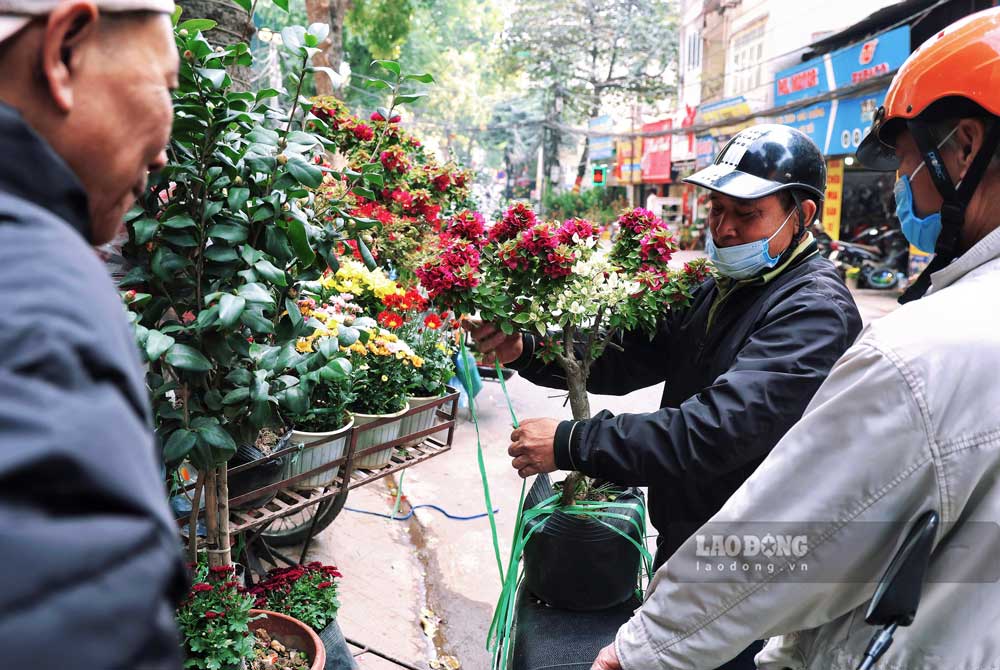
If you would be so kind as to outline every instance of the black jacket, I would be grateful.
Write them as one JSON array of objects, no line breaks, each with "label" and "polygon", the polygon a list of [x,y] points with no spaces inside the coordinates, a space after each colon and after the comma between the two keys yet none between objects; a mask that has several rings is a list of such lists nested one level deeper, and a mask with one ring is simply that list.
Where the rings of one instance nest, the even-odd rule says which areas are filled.
[{"label": "black jacket", "polygon": [[183,594],[185,579],[177,529],[170,516],[151,427],[151,410],[136,346],[119,297],[105,268],[87,242],[89,223],[85,193],[67,165],[10,108],[0,104],[0,646],[3,668],[112,670],[180,668],[180,655],[174,617],[175,600]]},{"label": "black jacket", "polygon": [[[698,288],[689,307],[670,314],[654,338],[629,332],[620,341],[624,352],[609,348],[593,365],[588,387],[592,393],[618,395],[666,381],[659,411],[613,416],[606,411],[585,422],[562,422],[556,435],[555,454],[557,467],[629,485],[649,486],[650,519],[659,532],[657,564],[662,564],[692,532],[709,520],[749,476],[802,413],[832,367],[861,331],[861,319],[850,293],[829,261],[817,254],[814,244],[790,262],[789,266],[770,281],[739,282],[717,306],[709,324],[710,313],[720,290],[711,278]],[[560,369],[533,360],[534,337],[525,335],[525,354],[511,365],[530,381],[549,387],[566,388]]]}]

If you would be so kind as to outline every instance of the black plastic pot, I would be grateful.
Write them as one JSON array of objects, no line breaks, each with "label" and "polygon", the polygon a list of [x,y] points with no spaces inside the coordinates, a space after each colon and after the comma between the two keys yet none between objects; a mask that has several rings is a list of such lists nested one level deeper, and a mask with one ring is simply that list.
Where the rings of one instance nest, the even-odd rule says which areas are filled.
[{"label": "black plastic pot", "polygon": [[[524,585],[529,592],[552,607],[577,611],[592,611],[610,608],[630,600],[636,589],[641,559],[638,548],[627,539],[593,518],[567,514],[558,510],[551,515],[536,517],[525,524],[525,532],[544,522],[543,526],[532,534],[524,549]],[[641,511],[615,507],[608,510],[632,518],[637,524],[619,518],[603,518],[603,522],[622,531],[641,545],[643,540]],[[546,475],[537,477],[525,501],[525,510],[529,509],[556,493]],[[638,488],[624,488],[615,502],[637,502],[644,506],[644,496]]]},{"label": "black plastic pot", "polygon": [[[254,466],[229,477],[228,484],[229,495],[231,499],[280,481],[283,473],[285,456],[269,458],[260,450],[253,446],[243,445],[238,448],[236,453],[227,465],[232,468],[249,463],[256,463]],[[258,507],[265,505],[275,497],[277,490],[244,502],[238,505],[232,506],[233,509],[246,509]],[[283,449],[287,441],[287,437],[281,440],[275,450]]]},{"label": "black plastic pot", "polygon": [[324,670],[357,670],[358,666],[354,658],[336,619],[319,632],[319,636],[326,649],[326,664]]}]

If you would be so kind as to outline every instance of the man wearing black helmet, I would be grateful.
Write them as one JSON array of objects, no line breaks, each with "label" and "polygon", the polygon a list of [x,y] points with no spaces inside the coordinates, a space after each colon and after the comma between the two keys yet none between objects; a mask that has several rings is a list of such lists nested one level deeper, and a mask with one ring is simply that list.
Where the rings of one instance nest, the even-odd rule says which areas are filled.
[{"label": "man wearing black helmet", "polygon": [[[659,411],[613,416],[605,411],[586,421],[526,420],[511,434],[513,465],[523,477],[558,469],[582,471],[586,475],[649,488],[650,519],[658,531],[656,566],[662,565],[691,533],[715,514],[798,419],[833,365],[859,334],[862,322],[852,298],[831,264],[819,255],[808,226],[814,219],[825,190],[825,160],[816,146],[801,132],[781,125],[761,125],[742,131],[729,142],[711,166],[685,180],[711,190],[707,251],[720,275],[698,288],[689,307],[665,317],[653,341],[639,333],[624,335],[620,350],[609,348],[591,371],[589,391],[601,394],[623,394],[666,381]],[[486,323],[472,329],[481,353],[516,368],[529,381],[548,387],[566,388],[558,370],[533,359],[535,340],[530,334],[507,336]],[[749,651],[727,668],[753,667]]]}]

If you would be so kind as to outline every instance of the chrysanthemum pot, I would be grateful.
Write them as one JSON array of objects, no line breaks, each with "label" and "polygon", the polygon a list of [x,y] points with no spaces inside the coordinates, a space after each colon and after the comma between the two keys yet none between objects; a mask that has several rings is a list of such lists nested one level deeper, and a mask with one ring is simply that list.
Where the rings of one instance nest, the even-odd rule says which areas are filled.
[{"label": "chrysanthemum pot", "polygon": [[[432,406],[403,418],[401,422],[400,436],[406,436],[433,427],[437,422],[437,412],[440,406]],[[408,396],[409,409],[422,408],[452,392],[450,388],[443,393],[435,396]],[[405,447],[415,446],[431,436],[425,436],[409,440],[400,446]]]},{"label": "chrysanthemum pot", "polygon": [[316,632],[304,623],[289,616],[267,610],[250,610],[251,617],[264,614],[264,618],[250,622],[251,631],[261,628],[267,631],[272,640],[276,640],[286,647],[298,650],[305,653],[310,663],[309,670],[324,670],[326,663],[326,654],[325,647]]},{"label": "chrysanthemum pot", "polygon": [[[401,435],[402,421],[401,417],[411,408],[407,402],[401,411],[395,413],[382,415],[374,415],[354,412],[354,425],[356,429],[382,419],[392,419],[383,425],[367,431],[358,432],[355,454],[371,447],[397,439]],[[378,469],[390,463],[395,447],[389,447],[360,458],[356,460],[355,467],[363,469]]]},{"label": "chrysanthemum pot", "polygon": [[[334,431],[322,432],[292,431],[289,441],[289,446],[303,445],[302,450],[286,458],[285,479],[307,472],[344,456],[354,423],[353,417],[348,424]],[[329,486],[339,474],[339,465],[306,478],[291,485],[293,489],[309,489]]]}]

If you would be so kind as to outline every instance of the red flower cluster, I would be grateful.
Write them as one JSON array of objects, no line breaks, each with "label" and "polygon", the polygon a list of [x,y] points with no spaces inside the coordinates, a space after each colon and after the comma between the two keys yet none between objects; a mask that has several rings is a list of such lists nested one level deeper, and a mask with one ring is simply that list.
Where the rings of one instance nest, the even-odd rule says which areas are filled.
[{"label": "red flower cluster", "polygon": [[547,276],[553,278],[558,278],[567,276],[571,274],[573,265],[576,260],[568,246],[561,244],[546,254],[546,263],[543,269],[543,273]]},{"label": "red flower cluster", "polygon": [[397,293],[386,295],[382,301],[386,308],[389,310],[395,309],[405,311],[413,311],[422,312],[427,309],[427,301],[419,292],[416,288],[412,288],[403,293]]},{"label": "red flower cluster", "polygon": [[368,125],[360,122],[351,129],[354,136],[360,141],[371,141],[374,137],[374,130]]},{"label": "red flower cluster", "polygon": [[641,234],[652,228],[664,226],[663,222],[650,211],[642,208],[635,208],[622,214],[618,220],[619,225],[637,235]]},{"label": "red flower cluster", "polygon": [[375,219],[384,225],[388,225],[392,223],[393,219],[392,213],[380,204],[373,202],[366,202],[360,206],[353,209],[351,214],[357,217],[362,218]]},{"label": "red flower cluster", "polygon": [[217,618],[222,618],[226,615],[223,613],[212,611],[205,611],[205,617],[209,620]]},{"label": "red flower cluster", "polygon": [[485,221],[482,215],[478,212],[471,210],[466,210],[458,213],[446,223],[442,232],[446,235],[467,240],[478,244],[482,242],[485,234]]},{"label": "red flower cluster", "polygon": [[384,327],[393,330],[402,326],[404,322],[403,318],[400,314],[387,310],[378,313],[377,322]]},{"label": "red flower cluster", "polygon": [[213,591],[213,587],[211,584],[200,582],[193,585],[190,590],[194,593],[205,593]]},{"label": "red flower cluster", "polygon": [[333,580],[342,576],[336,567],[323,565],[318,562],[312,562],[305,565],[273,569],[254,587],[249,589],[249,593],[256,597],[256,608],[265,608],[268,604],[268,593],[286,593],[290,592],[295,583],[301,579],[318,575],[323,575],[327,578],[321,583],[327,584],[327,588],[333,585]]},{"label": "red flower cluster", "polygon": [[573,238],[575,234],[581,241],[589,239],[593,237],[597,234],[597,230],[591,222],[580,218],[573,218],[565,221],[557,230],[557,234],[560,241],[565,244],[570,244],[574,242]]},{"label": "red flower cluster", "polygon": [[653,266],[648,264],[645,264],[640,267],[636,277],[639,282],[652,290],[659,290],[665,286],[669,280],[669,272],[666,268]]},{"label": "red flower cluster", "polygon": [[443,192],[448,190],[452,183],[451,174],[444,172],[432,178],[432,182],[436,190]]},{"label": "red flower cluster", "polygon": [[475,245],[465,240],[453,239],[446,242],[438,258],[416,270],[416,274],[432,299],[456,290],[462,291],[478,286],[477,270],[480,264],[480,251]]},{"label": "red flower cluster", "polygon": [[518,203],[508,209],[500,221],[494,224],[489,233],[489,241],[503,241],[514,238],[519,234],[537,223],[537,218],[534,212],[526,204]]},{"label": "red flower cluster", "polygon": [[693,265],[689,263],[685,263],[683,267],[683,272],[697,282],[700,283],[706,279],[709,275],[709,269],[707,265],[703,264]]},{"label": "red flower cluster", "polygon": [[673,252],[673,238],[671,232],[663,223],[656,219],[659,224],[650,227],[640,240],[640,255],[643,261],[665,264],[669,262]]},{"label": "red flower cluster", "polygon": [[538,223],[522,233],[519,246],[530,255],[543,257],[559,244],[559,238],[555,236],[550,225],[546,223]]},{"label": "red flower cluster", "polygon": [[396,146],[383,151],[380,155],[380,161],[385,169],[390,172],[404,173],[410,169],[411,165],[402,147]]},{"label": "red flower cluster", "polygon": [[[384,122],[385,120],[382,114],[376,111],[371,114],[370,120],[376,122]],[[389,119],[389,123],[397,123],[401,121],[401,115],[394,115]]]},{"label": "red flower cluster", "polygon": [[424,326],[429,329],[436,330],[440,328],[443,324],[442,317],[436,314],[432,313],[426,316],[424,320]]}]

